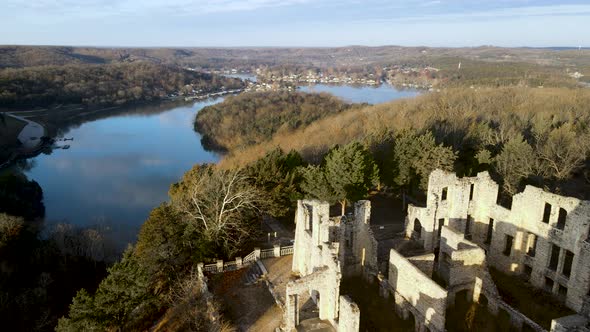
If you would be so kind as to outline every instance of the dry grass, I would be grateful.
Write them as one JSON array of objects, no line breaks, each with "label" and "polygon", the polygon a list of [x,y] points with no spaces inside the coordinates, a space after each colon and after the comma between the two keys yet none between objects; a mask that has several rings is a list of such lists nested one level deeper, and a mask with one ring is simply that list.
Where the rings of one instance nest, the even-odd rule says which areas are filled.
[{"label": "dry grass", "polygon": [[219,164],[223,168],[241,166],[256,160],[272,149],[279,147],[286,151],[297,150],[309,161],[316,162],[332,146],[366,138],[401,129],[412,128],[419,130],[437,128],[455,136],[457,140],[463,140],[466,133],[476,131],[472,128],[483,122],[497,127],[492,134],[496,140],[505,139],[516,132],[521,132],[531,127],[541,125],[550,125],[569,122],[581,127],[590,124],[590,115],[586,106],[590,104],[590,91],[586,89],[574,89],[556,88],[552,89],[522,88],[502,88],[500,89],[450,89],[437,93],[426,94],[413,99],[406,99],[345,112],[323,118],[302,129],[285,133],[276,134],[270,141],[230,152]]}]

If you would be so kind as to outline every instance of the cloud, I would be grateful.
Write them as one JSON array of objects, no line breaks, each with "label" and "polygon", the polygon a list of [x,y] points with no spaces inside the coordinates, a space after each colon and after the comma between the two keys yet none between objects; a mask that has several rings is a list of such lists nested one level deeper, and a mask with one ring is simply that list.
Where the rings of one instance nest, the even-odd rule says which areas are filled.
[{"label": "cloud", "polygon": [[166,1],[158,0],[86,0],[82,1],[64,0],[38,0],[34,1],[16,0],[6,0],[0,7],[15,11],[43,16],[52,15],[75,15],[87,17],[126,16],[139,16],[155,14],[160,15],[174,15],[179,16],[244,11],[249,11],[266,8],[290,6],[314,2],[310,0],[170,0]]},{"label": "cloud", "polygon": [[413,15],[383,19],[383,18],[359,20],[353,22],[359,24],[376,23],[405,22],[415,22],[426,21],[430,22],[441,21],[447,21],[452,22],[463,21],[482,20],[491,19],[496,20],[510,18],[519,18],[549,16],[553,17],[570,16],[590,16],[590,5],[552,5],[548,6],[509,7],[489,10],[483,10],[479,11],[475,10],[462,12],[455,12],[435,14]]},{"label": "cloud", "polygon": [[422,4],[420,5],[425,7],[439,5],[443,2],[440,0],[436,0],[432,1],[429,1]]}]

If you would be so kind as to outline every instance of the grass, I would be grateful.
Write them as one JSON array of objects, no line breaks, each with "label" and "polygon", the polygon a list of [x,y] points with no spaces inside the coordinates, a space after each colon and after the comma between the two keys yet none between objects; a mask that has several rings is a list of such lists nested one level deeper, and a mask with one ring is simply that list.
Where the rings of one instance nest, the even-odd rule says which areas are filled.
[{"label": "grass", "polygon": [[532,285],[516,277],[505,274],[495,269],[490,269],[490,273],[494,281],[503,300],[546,329],[550,329],[552,319],[574,314],[575,312],[568,308],[553,296],[545,291],[534,288]]}]

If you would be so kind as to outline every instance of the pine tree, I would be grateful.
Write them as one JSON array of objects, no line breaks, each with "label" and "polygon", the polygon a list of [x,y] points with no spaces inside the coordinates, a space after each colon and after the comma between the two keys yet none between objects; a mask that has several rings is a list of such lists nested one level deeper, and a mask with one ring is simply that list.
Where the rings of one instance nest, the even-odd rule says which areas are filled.
[{"label": "pine tree", "polygon": [[332,189],[334,195],[341,204],[342,208],[342,214],[345,214],[346,201],[356,201],[365,198],[371,188],[378,185],[379,181],[379,170],[370,153],[363,145],[358,142],[354,142],[342,147],[336,147],[330,150],[324,161],[325,177]]},{"label": "pine tree", "polygon": [[303,182],[301,184],[301,188],[307,195],[307,196],[331,203],[332,204],[336,203],[339,199],[334,192],[332,187],[326,178],[324,168],[317,166],[311,165],[304,168],[300,168],[300,172],[303,178]]},{"label": "pine tree", "polygon": [[402,131],[396,138],[394,146],[393,174],[394,182],[397,186],[404,188],[413,187],[413,184],[419,183],[422,190],[427,190],[428,178],[431,172],[436,169],[448,170],[449,171],[453,170],[455,161],[457,157],[456,153],[450,147],[446,147],[441,144],[437,145],[433,135],[430,131],[422,135],[418,135],[413,131]]},{"label": "pine tree", "polygon": [[295,207],[294,202],[301,197],[299,185],[301,181],[301,175],[296,169],[305,163],[297,151],[292,151],[286,154],[279,148],[270,152],[260,159],[246,167],[246,174],[250,182],[261,190],[261,194],[265,196],[266,208],[267,212],[274,217],[281,217],[286,215],[289,211]]}]

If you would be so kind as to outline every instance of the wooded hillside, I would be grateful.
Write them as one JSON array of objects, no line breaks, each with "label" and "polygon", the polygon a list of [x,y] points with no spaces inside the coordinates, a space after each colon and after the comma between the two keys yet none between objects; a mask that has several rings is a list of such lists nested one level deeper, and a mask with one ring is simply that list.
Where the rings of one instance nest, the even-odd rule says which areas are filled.
[{"label": "wooded hillside", "polygon": [[160,65],[143,62],[101,65],[74,65],[33,67],[18,69],[8,69],[0,70],[0,107],[18,107],[47,106],[53,104],[83,104],[87,105],[110,104],[121,104],[137,101],[147,101],[160,99],[172,93],[182,94],[200,90],[204,92],[217,91],[224,87],[228,89],[241,88],[243,84],[241,80],[186,70],[177,67]]},{"label": "wooded hillside", "polygon": [[227,98],[224,102],[206,107],[199,112],[195,121],[195,129],[203,135],[203,143],[207,146],[219,149],[226,149],[230,150],[267,141],[276,133],[286,133],[298,128],[304,127],[321,118],[360,106],[346,103],[328,93],[274,92],[265,92],[261,93],[249,93]]},{"label": "wooded hillside", "polygon": [[392,146],[399,134],[408,129],[421,133],[432,132],[436,142],[452,148],[458,155],[454,170],[462,174],[472,174],[479,170],[493,170],[504,184],[505,191],[515,193],[524,182],[546,187],[552,191],[586,198],[590,181],[590,166],[587,159],[590,139],[590,91],[583,89],[502,88],[498,89],[450,89],[437,93],[431,93],[419,97],[357,109],[329,116],[296,131],[276,134],[271,140],[244,149],[233,151],[219,163],[223,167],[231,167],[250,163],[278,146],[286,151],[299,150],[307,161],[318,163],[332,146],[346,144],[355,140],[360,140],[376,153],[393,153]]}]

